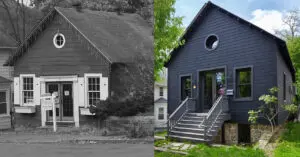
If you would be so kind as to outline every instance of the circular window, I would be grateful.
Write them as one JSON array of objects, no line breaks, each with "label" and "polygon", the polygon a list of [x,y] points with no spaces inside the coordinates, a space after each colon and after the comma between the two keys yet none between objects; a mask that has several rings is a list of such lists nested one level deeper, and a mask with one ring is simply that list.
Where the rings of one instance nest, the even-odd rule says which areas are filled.
[{"label": "circular window", "polygon": [[65,38],[63,34],[59,33],[58,33],[54,36],[53,41],[53,42],[56,48],[62,48],[65,44]]},{"label": "circular window", "polygon": [[211,35],[207,37],[205,43],[205,45],[206,49],[211,50],[212,50],[216,49],[219,43],[219,40],[217,36],[215,35]]}]

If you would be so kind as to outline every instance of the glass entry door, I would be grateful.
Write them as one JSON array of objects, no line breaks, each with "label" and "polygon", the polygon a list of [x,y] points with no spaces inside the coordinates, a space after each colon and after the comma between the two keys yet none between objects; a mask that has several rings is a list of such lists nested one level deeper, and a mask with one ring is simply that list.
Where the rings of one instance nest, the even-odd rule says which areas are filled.
[{"label": "glass entry door", "polygon": [[[57,92],[59,101],[58,102],[56,105],[56,117],[57,121],[73,121],[73,96],[72,83],[60,83],[54,82],[56,83],[47,83],[46,86],[46,92],[49,93]],[[53,117],[52,119],[53,114],[52,111],[46,111],[48,112],[47,121],[52,121]]]},{"label": "glass entry door", "polygon": [[225,75],[224,70],[215,70],[213,71],[207,71],[203,72],[203,74],[201,78],[203,79],[202,84],[202,93],[200,97],[201,100],[202,98],[203,110],[204,112],[208,112],[214,103],[220,95],[222,92],[222,88],[225,88]]}]

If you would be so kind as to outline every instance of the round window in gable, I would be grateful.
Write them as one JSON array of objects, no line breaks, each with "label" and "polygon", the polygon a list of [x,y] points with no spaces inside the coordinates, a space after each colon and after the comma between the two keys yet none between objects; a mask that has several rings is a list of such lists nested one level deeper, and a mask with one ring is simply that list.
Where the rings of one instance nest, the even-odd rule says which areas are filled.
[{"label": "round window in gable", "polygon": [[215,35],[211,35],[207,37],[205,41],[205,46],[207,50],[212,50],[216,49],[219,43],[219,40],[217,36]]},{"label": "round window in gable", "polygon": [[56,48],[62,48],[64,46],[66,41],[65,42],[65,38],[63,34],[59,33],[55,34],[55,35],[53,39],[53,43]]}]

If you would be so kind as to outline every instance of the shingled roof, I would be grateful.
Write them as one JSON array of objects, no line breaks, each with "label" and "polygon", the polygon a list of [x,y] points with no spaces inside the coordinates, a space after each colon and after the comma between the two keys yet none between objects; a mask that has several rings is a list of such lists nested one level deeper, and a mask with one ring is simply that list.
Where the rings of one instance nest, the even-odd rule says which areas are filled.
[{"label": "shingled roof", "polygon": [[[61,8],[57,7],[49,13],[45,18],[52,16],[57,13],[62,16],[68,22],[83,36],[85,37],[90,44],[96,48],[98,52],[102,54],[110,63],[120,63],[129,62],[133,60],[136,56],[142,55],[149,58],[153,55],[153,43],[152,28],[150,24],[146,21],[136,14],[131,14],[123,13],[120,15],[114,12],[93,11],[85,9],[78,11],[73,8]],[[13,56],[9,58],[5,65],[14,65],[17,59],[22,56],[23,53],[26,52],[27,46],[24,47],[26,48],[22,48],[18,51]],[[31,41],[29,36],[27,41],[21,45],[31,45],[26,42]],[[30,34],[35,34],[35,31],[41,31],[38,29],[34,31]],[[42,22],[38,25],[43,25],[43,22]],[[48,20],[41,20],[46,21]]]},{"label": "shingled roof", "polygon": [[[261,28],[242,18],[232,13],[213,3],[209,1],[208,2],[204,4],[204,5],[197,14],[196,16],[190,24],[186,29],[185,33],[183,35],[180,39],[180,40],[187,39],[190,34],[192,33],[194,28],[198,26],[202,22],[205,17],[207,12],[212,9],[216,9],[221,12],[238,21],[242,24],[243,24],[249,27],[257,30],[263,34],[271,38],[275,41],[278,46],[280,52],[287,65],[293,76],[293,80],[295,80],[295,69],[292,63],[287,47],[285,41],[270,33]],[[167,67],[178,52],[177,50],[180,48],[177,48],[172,51],[170,55],[171,55],[169,61],[165,63],[165,67]]]}]

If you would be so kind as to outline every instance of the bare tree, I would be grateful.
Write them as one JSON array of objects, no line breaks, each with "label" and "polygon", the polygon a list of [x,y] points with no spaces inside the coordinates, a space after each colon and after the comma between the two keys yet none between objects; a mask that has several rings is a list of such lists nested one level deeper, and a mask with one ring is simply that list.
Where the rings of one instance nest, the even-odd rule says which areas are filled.
[{"label": "bare tree", "polygon": [[299,29],[300,23],[300,11],[299,9],[295,9],[288,12],[288,13],[283,16],[282,21],[284,24],[284,25],[288,27],[287,29],[279,30],[275,30],[275,33],[279,36],[285,39],[292,38],[292,39],[300,33],[300,27]]}]

